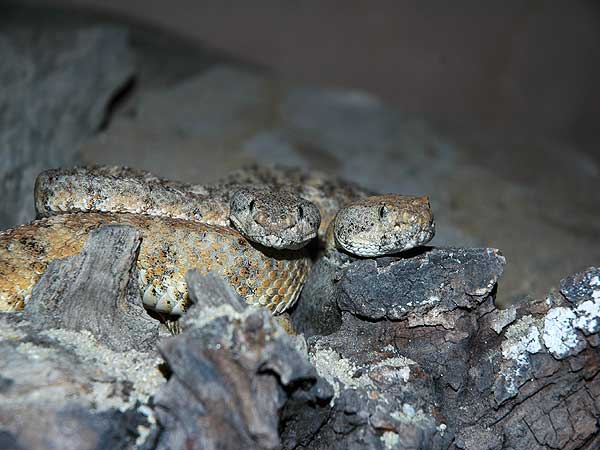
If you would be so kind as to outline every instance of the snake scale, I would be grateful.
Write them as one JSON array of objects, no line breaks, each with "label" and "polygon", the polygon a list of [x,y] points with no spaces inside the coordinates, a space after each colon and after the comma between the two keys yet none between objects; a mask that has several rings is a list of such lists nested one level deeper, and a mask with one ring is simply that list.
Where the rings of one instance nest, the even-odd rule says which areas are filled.
[{"label": "snake scale", "polygon": [[[208,186],[189,185],[160,179],[146,172],[123,168],[83,168],[48,171],[41,174],[36,183],[35,194],[36,207],[42,219],[0,233],[0,311],[22,310],[31,294],[32,288],[52,260],[74,255],[80,252],[90,232],[103,225],[122,224],[133,226],[142,233],[142,241],[137,261],[138,278],[142,299],[147,308],[160,312],[179,315],[190,305],[184,276],[188,269],[197,268],[202,273],[217,271],[250,304],[265,306],[276,314],[289,309],[297,299],[311,266],[311,256],[304,243],[317,235],[323,246],[335,244],[361,257],[389,253],[424,244],[433,236],[433,218],[426,198],[389,195],[369,197],[367,192],[349,183],[334,181],[325,176],[307,175],[293,170],[254,168],[232,174],[219,183]],[[231,222],[241,230],[233,229]]]}]

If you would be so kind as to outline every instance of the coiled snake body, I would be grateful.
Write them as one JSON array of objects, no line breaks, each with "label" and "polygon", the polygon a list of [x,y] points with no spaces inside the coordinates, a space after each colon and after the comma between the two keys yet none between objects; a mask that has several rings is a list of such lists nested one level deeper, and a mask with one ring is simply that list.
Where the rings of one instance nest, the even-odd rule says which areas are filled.
[{"label": "coiled snake body", "polygon": [[186,309],[188,302],[185,274],[188,269],[198,268],[203,274],[213,270],[228,280],[237,292],[249,303],[268,307],[275,312],[281,312],[293,304],[306,278],[310,265],[310,260],[305,250],[290,251],[258,248],[232,229],[179,219],[122,213],[78,213],[58,215],[33,222],[0,234],[0,310],[7,311],[21,309],[29,298],[33,286],[45,270],[51,260],[79,254],[91,230],[107,224],[124,224],[133,226],[141,232],[142,238],[137,264],[139,285],[145,306],[156,311],[173,314],[181,314]]},{"label": "coiled snake body", "polygon": [[[149,173],[120,168],[50,170],[40,175],[36,184],[36,207],[43,219],[0,233],[0,311],[15,311],[24,307],[36,282],[51,261],[80,253],[91,230],[107,224],[127,224],[139,230],[143,236],[137,263],[140,290],[145,307],[164,313],[181,314],[189,304],[184,276],[188,269],[197,268],[202,273],[215,271],[229,281],[232,286],[248,303],[267,307],[277,314],[294,305],[311,267],[310,256],[303,243],[318,234],[323,245],[330,224],[330,241],[335,240],[341,247],[358,255],[370,256],[399,251],[426,243],[433,235],[433,218],[426,198],[394,196],[367,197],[366,192],[351,184],[333,182],[324,177],[300,175],[295,171],[256,169],[235,173],[221,183],[208,187],[186,185],[156,178]],[[299,194],[300,200],[286,194],[271,195],[270,190],[291,189]],[[228,226],[227,214],[235,224],[244,227],[244,235]],[[336,212],[343,207],[345,215],[333,225]]]}]

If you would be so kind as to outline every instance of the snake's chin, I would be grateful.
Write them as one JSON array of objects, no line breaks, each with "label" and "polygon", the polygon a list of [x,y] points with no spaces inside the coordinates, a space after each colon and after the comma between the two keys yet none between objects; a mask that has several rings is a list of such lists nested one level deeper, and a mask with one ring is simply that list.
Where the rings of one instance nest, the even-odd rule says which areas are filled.
[{"label": "snake's chin", "polygon": [[374,241],[360,239],[354,240],[350,239],[346,240],[340,240],[336,235],[336,244],[345,251],[359,257],[373,258],[400,253],[426,244],[435,236],[435,230],[432,224],[432,228],[423,229],[419,230],[411,235],[407,235],[395,242],[385,245],[378,244]]},{"label": "snake's chin", "polygon": [[279,236],[275,235],[268,235],[257,237],[251,240],[266,247],[267,247],[279,250],[298,250],[304,247],[312,240],[318,235],[315,233],[301,240],[292,240],[284,239]]},{"label": "snake's chin", "polygon": [[299,241],[286,240],[282,239],[278,236],[266,236],[264,241],[269,243],[267,244],[262,244],[276,249],[285,250],[298,250],[304,247],[312,240],[318,235],[315,233]]}]

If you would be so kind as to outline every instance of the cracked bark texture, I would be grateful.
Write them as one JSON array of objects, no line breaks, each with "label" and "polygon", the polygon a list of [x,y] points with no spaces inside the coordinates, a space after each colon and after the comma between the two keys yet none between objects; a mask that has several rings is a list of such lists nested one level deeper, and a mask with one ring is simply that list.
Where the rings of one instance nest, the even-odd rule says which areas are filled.
[{"label": "cracked bark texture", "polygon": [[[186,314],[182,334],[162,341],[159,347],[171,373],[168,382],[156,394],[154,405],[160,431],[154,449],[205,449],[220,448],[271,449],[281,448],[281,442],[303,442],[325,420],[328,404],[332,394],[330,386],[319,377],[300,350],[296,349],[292,339],[281,329],[268,311],[247,307],[223,280],[212,274],[204,277],[193,271],[186,276],[194,306]],[[288,433],[278,434],[282,424],[293,419],[296,414],[302,414],[312,425],[292,434]],[[208,299],[206,292],[212,293]]]},{"label": "cracked bark texture", "polygon": [[92,231],[82,250],[78,255],[51,262],[46,270],[34,287],[31,298],[24,313],[25,317],[31,324],[40,328],[58,328],[77,331],[86,330],[114,351],[123,351],[133,349],[143,351],[151,351],[157,342],[159,329],[158,322],[147,315],[141,301],[137,282],[136,261],[141,238],[141,234],[132,227],[120,225],[108,225]]},{"label": "cracked bark texture", "polygon": [[409,258],[385,258],[356,260],[333,272],[326,289],[305,292],[317,296],[306,301],[318,318],[318,304],[329,310],[336,305],[342,318],[341,325],[327,336],[313,335],[308,342],[310,356],[319,373],[334,386],[336,393],[329,419],[306,448],[437,448],[486,449],[599,448],[597,420],[600,416],[598,332],[600,325],[600,271],[593,268],[562,281],[560,291],[553,292],[545,299],[502,310],[496,308],[493,301],[497,283],[505,262],[500,253],[492,249],[426,249],[411,254]]},{"label": "cracked bark texture", "polygon": [[[0,314],[0,443],[7,448],[74,448],[203,449],[207,448],[306,449],[592,449],[598,447],[599,393],[600,268],[592,268],[563,280],[546,298],[500,311],[494,305],[494,296],[505,262],[499,251],[491,249],[424,249],[399,257],[355,259],[333,254],[322,274],[331,276],[302,295],[327,294],[320,303],[328,310],[337,309],[338,321],[328,321],[329,335],[288,336],[267,311],[250,308],[217,276],[188,272],[189,291],[195,304],[181,321],[182,334],[158,342],[162,359],[152,352],[146,335],[157,328],[141,308],[132,288],[136,277],[133,270],[139,235],[127,226],[107,226],[92,234],[81,254],[54,263],[35,288],[31,305],[24,313]],[[308,299],[314,320],[318,320],[319,298]]]}]

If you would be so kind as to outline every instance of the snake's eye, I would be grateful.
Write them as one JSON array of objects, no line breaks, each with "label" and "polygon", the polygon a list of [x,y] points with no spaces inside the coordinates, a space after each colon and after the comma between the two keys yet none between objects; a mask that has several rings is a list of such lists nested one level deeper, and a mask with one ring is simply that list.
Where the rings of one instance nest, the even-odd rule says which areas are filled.
[{"label": "snake's eye", "polygon": [[255,205],[255,201],[254,199],[250,201],[248,205],[248,208],[250,212],[253,212]]},{"label": "snake's eye", "polygon": [[299,219],[303,219],[304,215],[304,210],[301,205],[300,207],[299,205],[298,210],[298,215]]},{"label": "snake's eye", "polygon": [[384,219],[387,213],[387,211],[385,205],[381,205],[378,211],[379,219],[382,220]]}]

